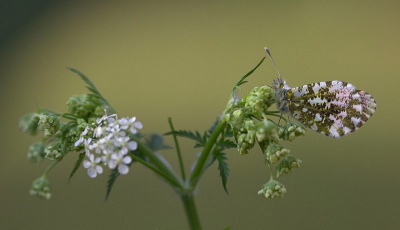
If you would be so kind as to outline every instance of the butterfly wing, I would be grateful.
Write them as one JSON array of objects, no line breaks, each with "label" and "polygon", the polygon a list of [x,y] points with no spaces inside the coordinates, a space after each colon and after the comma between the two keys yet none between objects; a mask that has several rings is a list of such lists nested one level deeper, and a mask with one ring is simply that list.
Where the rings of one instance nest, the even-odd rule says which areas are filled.
[{"label": "butterfly wing", "polygon": [[337,138],[348,134],[357,130],[372,116],[376,109],[376,103],[374,99],[371,95],[364,91],[357,90],[352,84],[336,80],[309,84],[299,87],[293,88],[287,92],[286,96],[289,104],[289,114],[304,125],[321,134]]}]

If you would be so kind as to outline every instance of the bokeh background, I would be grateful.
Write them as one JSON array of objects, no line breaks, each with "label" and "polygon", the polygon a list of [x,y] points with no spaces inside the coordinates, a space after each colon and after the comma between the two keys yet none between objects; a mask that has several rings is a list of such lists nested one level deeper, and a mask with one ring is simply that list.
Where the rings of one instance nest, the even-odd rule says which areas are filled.
[{"label": "bokeh background", "polygon": [[[41,174],[48,163],[31,164],[25,159],[29,144],[42,138],[29,136],[20,132],[17,125],[20,116],[36,110],[36,105],[66,112],[66,102],[70,96],[87,92],[81,79],[64,67],[75,67],[89,76],[122,116],[135,116],[144,123],[144,133],[168,133],[167,117],[172,116],[176,129],[203,130],[208,128],[221,113],[227,101],[231,88],[238,78],[255,66],[265,54],[263,48],[269,47],[282,74],[291,86],[336,79],[349,82],[373,95],[378,105],[377,112],[362,129],[351,135],[340,139],[327,138],[311,131],[294,142],[285,144],[303,163],[301,168],[290,175],[279,179],[289,190],[284,199],[267,200],[257,195],[257,191],[269,180],[268,171],[258,150],[252,151],[249,155],[241,156],[234,150],[228,152],[231,175],[228,181],[229,196],[222,189],[217,165],[213,165],[203,178],[197,192],[197,206],[204,229],[221,229],[228,226],[237,229],[397,229],[400,225],[399,115],[400,51],[400,1],[385,1],[163,1],[159,0],[133,1],[2,1],[0,8],[0,75],[1,141],[0,168],[0,229],[188,229],[182,204],[171,188],[139,164],[135,164],[128,175],[119,178],[108,201],[104,201],[107,177],[107,172],[96,179],[89,179],[82,167],[68,186],[67,179],[77,157],[74,152],[69,155],[49,174],[54,196],[48,201],[29,196],[30,183]],[[244,95],[255,86],[269,84],[278,75],[268,59],[251,77],[239,95]],[[186,170],[189,170],[197,152],[191,148],[192,143],[182,141]],[[174,151],[164,151],[164,155],[178,171],[177,159]],[[166,142],[172,145],[172,140],[167,136]]]}]

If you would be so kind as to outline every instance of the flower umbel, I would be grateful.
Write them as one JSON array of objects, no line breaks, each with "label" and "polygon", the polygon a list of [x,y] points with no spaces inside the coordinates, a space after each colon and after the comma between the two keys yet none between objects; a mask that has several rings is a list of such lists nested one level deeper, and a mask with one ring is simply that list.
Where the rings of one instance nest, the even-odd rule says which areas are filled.
[{"label": "flower umbel", "polygon": [[52,195],[51,190],[50,182],[43,176],[40,177],[33,181],[30,192],[31,195],[34,195],[43,198],[50,199],[51,195]]},{"label": "flower umbel", "polygon": [[284,185],[279,182],[274,180],[270,180],[269,182],[263,185],[261,190],[258,193],[258,194],[263,196],[266,198],[279,198],[284,197],[284,194],[288,193]]},{"label": "flower umbel", "polygon": [[[84,150],[89,160],[85,160],[83,163],[84,167],[88,169],[88,174],[91,178],[95,178],[97,174],[101,174],[103,170],[100,165],[105,165],[112,169],[117,168],[120,174],[127,174],[129,171],[129,166],[133,159],[127,154],[131,151],[135,151],[137,148],[137,143],[130,138],[137,133],[137,129],[142,129],[142,123],[138,121],[137,122],[135,117],[118,119],[117,114],[109,115],[105,114],[103,117],[96,119],[96,124],[87,126],[81,135],[81,137],[75,144],[75,146],[84,146]],[[88,133],[93,133],[93,135],[89,137]]]}]

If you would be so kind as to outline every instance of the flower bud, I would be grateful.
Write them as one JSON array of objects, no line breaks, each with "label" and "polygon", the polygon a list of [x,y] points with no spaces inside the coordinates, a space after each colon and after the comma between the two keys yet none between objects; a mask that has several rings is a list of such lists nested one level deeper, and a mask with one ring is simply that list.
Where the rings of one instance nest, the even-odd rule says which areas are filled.
[{"label": "flower bud", "polygon": [[263,121],[257,123],[257,134],[256,134],[258,143],[259,142],[262,142],[266,140],[277,141],[279,140],[279,136],[277,134],[277,126],[271,121],[264,117]]},{"label": "flower bud", "polygon": [[30,113],[32,114],[28,114],[20,118],[19,125],[20,130],[23,132],[24,132],[28,133],[32,135],[36,134],[37,131],[39,126],[38,124],[39,122],[39,117],[37,113]]},{"label": "flower bud", "polygon": [[45,148],[42,142],[38,142],[40,143],[37,143],[30,145],[29,150],[27,156],[29,161],[33,162],[34,163],[39,163],[44,160],[46,153],[45,155],[44,148]]},{"label": "flower bud", "polygon": [[42,176],[33,181],[30,191],[30,194],[33,195],[43,198],[50,199],[51,195],[52,195],[51,190],[50,182],[46,178]]},{"label": "flower bud", "polygon": [[[77,95],[70,97],[70,98],[67,103],[68,109],[70,113],[75,114],[80,117],[82,118],[86,118],[90,115],[94,113],[99,105],[101,105],[97,98],[93,97],[91,97],[87,94],[82,94],[84,95]],[[100,112],[100,114],[104,114],[104,110]]]},{"label": "flower bud", "polygon": [[291,123],[286,123],[283,127],[278,130],[278,135],[280,139],[292,141],[298,136],[304,136],[305,134],[305,129],[299,125]]},{"label": "flower bud", "polygon": [[38,123],[42,128],[44,131],[44,137],[46,138],[56,133],[58,130],[60,126],[60,121],[59,117],[54,115],[50,115],[40,114],[39,117],[39,123]]},{"label": "flower bud", "polygon": [[276,174],[278,178],[281,175],[287,174],[291,172],[294,168],[298,168],[300,167],[300,163],[302,163],[302,161],[291,155],[287,155],[280,161],[276,167]]},{"label": "flower bud", "polygon": [[267,111],[270,106],[274,103],[275,103],[275,95],[273,90],[268,86],[262,86],[260,87],[256,87],[252,90],[248,96],[243,99],[245,103],[245,107],[249,109],[249,111],[253,113],[257,113],[261,114]]},{"label": "flower bud", "polygon": [[244,112],[241,110],[235,110],[232,114],[231,118],[230,123],[234,128],[239,129],[241,128],[239,127],[242,127],[244,119]]},{"label": "flower bud", "polygon": [[258,193],[258,194],[263,196],[266,198],[279,198],[284,197],[284,194],[288,193],[284,185],[279,182],[274,180],[270,180],[269,182],[263,185],[261,190]]},{"label": "flower bud", "polygon": [[52,161],[59,160],[63,157],[63,155],[61,145],[59,142],[54,142],[52,143],[44,149],[45,157],[46,158]]},{"label": "flower bud", "polygon": [[285,157],[291,151],[278,144],[274,143],[270,143],[264,152],[266,159],[272,163],[275,163],[279,161]]}]

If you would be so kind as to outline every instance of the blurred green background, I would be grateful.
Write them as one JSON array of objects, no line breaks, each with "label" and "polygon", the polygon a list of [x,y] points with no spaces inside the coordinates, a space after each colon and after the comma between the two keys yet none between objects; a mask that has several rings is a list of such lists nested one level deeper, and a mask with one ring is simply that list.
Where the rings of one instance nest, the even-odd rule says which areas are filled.
[{"label": "blurred green background", "polygon": [[[66,112],[66,102],[71,95],[87,93],[83,82],[73,73],[67,70],[66,66],[77,68],[89,76],[122,116],[136,116],[144,125],[144,133],[168,133],[167,117],[172,116],[176,129],[206,130],[223,110],[232,87],[238,78],[255,66],[265,54],[263,48],[269,47],[282,74],[291,86],[336,79],[349,82],[373,95],[378,105],[377,112],[362,129],[351,135],[340,139],[327,138],[311,131],[294,142],[285,144],[303,163],[301,168],[290,175],[278,179],[287,186],[288,193],[284,199],[267,200],[256,194],[269,177],[261,155],[257,149],[242,157],[234,150],[228,152],[231,175],[228,181],[229,196],[224,193],[216,165],[212,166],[203,178],[197,191],[197,206],[204,229],[221,229],[228,226],[237,229],[397,229],[400,225],[399,131],[398,118],[399,110],[400,56],[400,1],[395,1],[145,1],[2,1],[0,17],[0,107],[2,111],[0,169],[0,229],[188,229],[182,205],[172,189],[139,164],[135,164],[128,175],[119,178],[108,201],[104,202],[107,173],[94,180],[81,168],[68,186],[67,179],[77,157],[74,153],[67,156],[49,175],[53,190],[53,198],[48,201],[29,196],[30,183],[41,174],[48,163],[31,164],[25,159],[29,144],[42,138],[29,136],[20,132],[17,125],[20,116],[36,110],[36,105]],[[253,87],[270,83],[278,76],[269,59],[252,76],[241,92],[242,97]],[[184,160],[188,172],[198,150],[193,150],[190,142],[183,142]],[[164,155],[177,171],[178,165],[174,151],[165,151]],[[167,136],[166,142],[172,145],[172,140]]]}]

